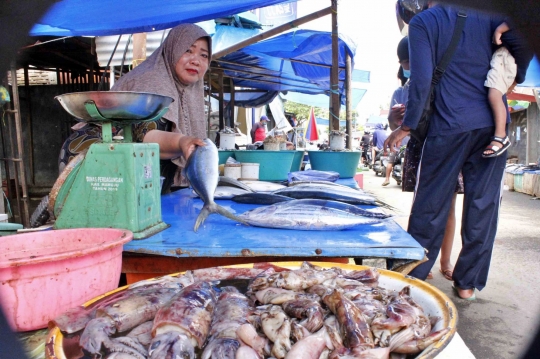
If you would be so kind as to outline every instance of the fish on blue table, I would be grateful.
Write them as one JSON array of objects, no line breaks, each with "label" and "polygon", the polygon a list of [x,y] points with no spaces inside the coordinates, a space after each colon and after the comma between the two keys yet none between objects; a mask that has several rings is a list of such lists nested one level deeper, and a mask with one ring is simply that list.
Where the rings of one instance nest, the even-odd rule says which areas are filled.
[{"label": "fish on blue table", "polygon": [[350,228],[358,225],[379,223],[380,219],[363,216],[330,207],[311,204],[305,204],[295,205],[288,201],[253,209],[238,216],[251,225],[260,227],[303,230],[341,230]]},{"label": "fish on blue table", "polygon": [[185,175],[193,189],[200,197],[204,203],[203,207],[195,223],[194,230],[196,232],[201,224],[205,221],[209,214],[214,213],[220,214],[232,220],[247,224],[244,220],[231,213],[226,209],[218,205],[214,201],[214,195],[219,179],[219,159],[217,147],[210,139],[204,139],[205,146],[197,146],[195,150],[188,159],[185,170]]},{"label": "fish on blue table", "polygon": [[343,202],[356,205],[361,204],[386,207],[391,208],[390,206],[382,202],[372,195],[349,187],[332,185],[321,183],[303,183],[274,191],[273,193],[291,197],[297,199],[323,199]]}]

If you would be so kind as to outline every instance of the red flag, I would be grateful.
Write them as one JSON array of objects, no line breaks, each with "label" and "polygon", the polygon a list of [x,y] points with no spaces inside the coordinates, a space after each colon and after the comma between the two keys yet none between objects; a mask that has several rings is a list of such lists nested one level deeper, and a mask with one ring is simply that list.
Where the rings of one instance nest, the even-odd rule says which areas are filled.
[{"label": "red flag", "polygon": [[318,134],[316,120],[313,107],[311,109],[310,116],[307,127],[305,137],[306,139],[311,141],[315,141],[319,139],[319,135]]}]

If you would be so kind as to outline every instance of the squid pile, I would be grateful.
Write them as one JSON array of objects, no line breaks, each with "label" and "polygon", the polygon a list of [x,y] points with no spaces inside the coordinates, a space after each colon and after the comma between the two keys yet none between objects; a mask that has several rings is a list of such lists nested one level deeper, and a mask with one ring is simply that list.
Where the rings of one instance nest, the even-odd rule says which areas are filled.
[{"label": "squid pile", "polygon": [[77,347],[65,351],[66,358],[157,359],[266,359],[351,359],[355,358],[394,359],[413,357],[451,332],[449,328],[434,329],[441,318],[427,316],[423,309],[411,296],[411,289],[408,285],[398,291],[379,287],[380,274],[375,268],[349,271],[334,267],[328,270],[304,261],[299,269],[291,270],[268,264],[257,264],[252,268],[212,268],[189,271],[179,276],[169,276],[137,283],[85,307],[73,308],[51,322],[51,326],[57,326]]}]

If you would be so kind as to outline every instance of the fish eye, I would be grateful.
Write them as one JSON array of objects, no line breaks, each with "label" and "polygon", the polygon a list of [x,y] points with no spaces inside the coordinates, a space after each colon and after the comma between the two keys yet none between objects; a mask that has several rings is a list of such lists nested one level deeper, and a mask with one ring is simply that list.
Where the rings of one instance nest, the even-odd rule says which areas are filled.
[{"label": "fish eye", "polygon": [[190,352],[186,351],[184,351],[182,352],[177,355],[175,359],[191,359],[191,355]]},{"label": "fish eye", "polygon": [[154,350],[160,345],[160,341],[156,341],[154,342],[153,342],[150,348],[150,350]]}]

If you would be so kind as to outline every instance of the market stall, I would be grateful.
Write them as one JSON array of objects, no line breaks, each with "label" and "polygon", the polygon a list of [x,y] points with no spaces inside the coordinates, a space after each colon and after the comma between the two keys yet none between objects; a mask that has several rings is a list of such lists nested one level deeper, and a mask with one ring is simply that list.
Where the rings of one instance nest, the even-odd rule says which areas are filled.
[{"label": "market stall", "polygon": [[[277,260],[291,260],[300,258],[319,261],[330,258],[347,264],[349,258],[372,257],[418,260],[424,259],[424,250],[413,238],[391,219],[372,225],[364,225],[341,231],[308,231],[262,228],[242,225],[218,215],[211,215],[197,233],[192,230],[203,203],[188,188],[161,197],[163,221],[171,227],[146,239],[132,241],[124,246],[123,271],[127,276],[128,283],[142,279],[183,270],[221,265]],[[238,214],[257,207],[257,205],[235,203],[230,200],[219,200],[220,205]]]}]

